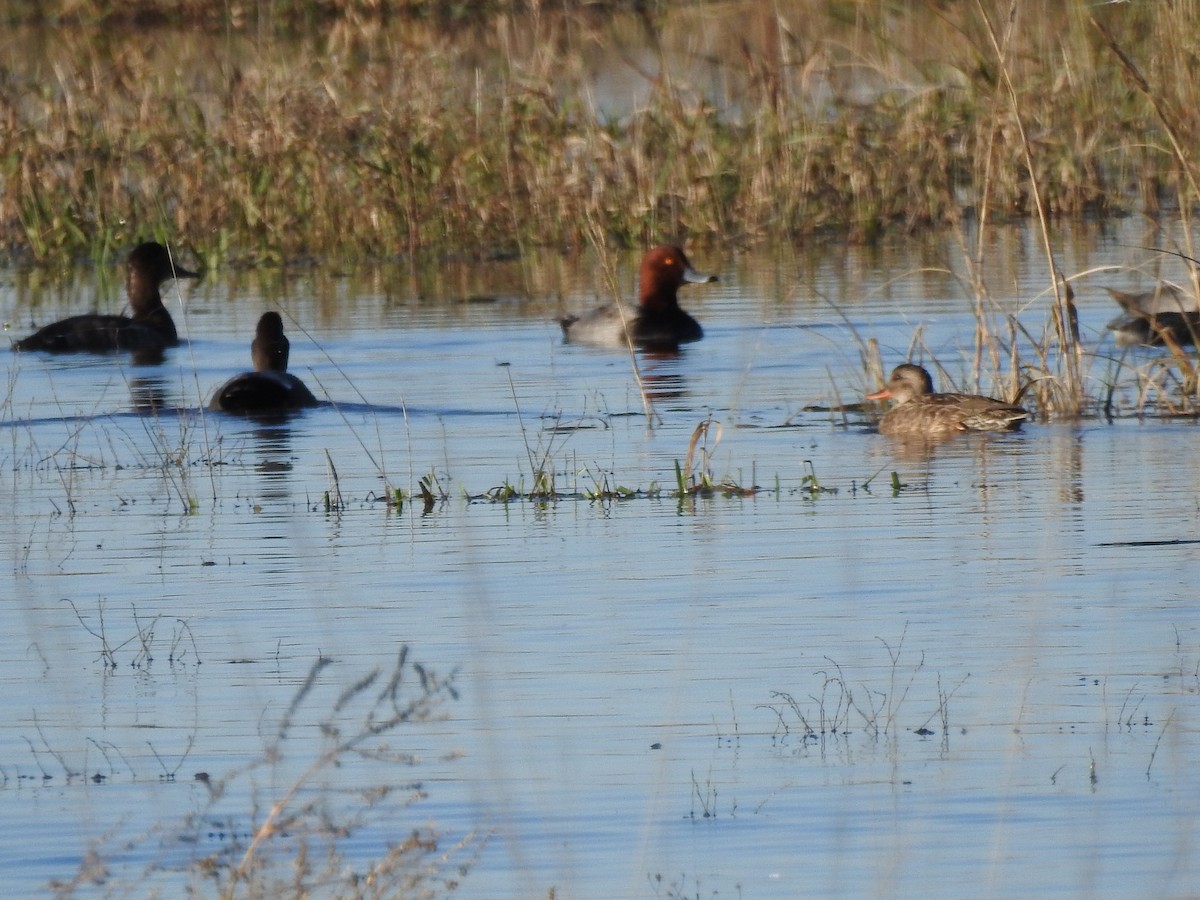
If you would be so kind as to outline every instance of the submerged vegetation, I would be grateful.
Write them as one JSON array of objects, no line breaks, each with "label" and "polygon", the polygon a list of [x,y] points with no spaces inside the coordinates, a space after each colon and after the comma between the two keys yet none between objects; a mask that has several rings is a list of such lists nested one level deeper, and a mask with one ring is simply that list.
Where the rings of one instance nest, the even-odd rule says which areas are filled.
[{"label": "submerged vegetation", "polygon": [[588,4],[584,11],[531,4],[439,5],[459,12],[430,19],[426,2],[401,4],[396,16],[369,2],[292,3],[214,20],[207,5],[96,2],[12,10],[0,91],[0,244],[14,258],[44,262],[88,255],[99,257],[152,232],[194,249],[208,263],[460,253],[487,256],[538,246],[576,247],[588,244],[591,228],[635,246],[670,235],[727,241],[786,240],[829,229],[866,241],[889,229],[953,223],[969,212],[977,218],[1188,209],[1197,201],[1190,148],[1200,127],[1193,68],[1200,40],[1196,10],[1188,4],[965,3],[948,5],[806,0],[760,4]]}]

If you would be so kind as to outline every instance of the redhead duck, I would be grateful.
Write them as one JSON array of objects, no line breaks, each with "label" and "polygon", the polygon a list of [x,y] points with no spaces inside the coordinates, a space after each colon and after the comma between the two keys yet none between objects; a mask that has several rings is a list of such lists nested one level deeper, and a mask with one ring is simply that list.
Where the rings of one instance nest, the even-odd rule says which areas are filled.
[{"label": "redhead duck", "polygon": [[959,432],[976,431],[1016,431],[1030,415],[1025,409],[985,396],[956,393],[935,393],[929,372],[918,365],[902,364],[894,369],[886,386],[881,390],[867,396],[868,400],[893,399],[894,405],[884,416],[879,425],[880,433],[888,435],[940,437]]},{"label": "redhead duck", "polygon": [[164,348],[177,345],[179,341],[171,316],[163,304],[160,289],[162,283],[173,278],[198,278],[198,274],[175,265],[167,248],[155,241],[139,244],[130,254],[126,263],[126,289],[132,316],[92,314],[78,315],[45,326],[32,335],[14,343],[14,348],[21,351],[38,350],[54,353],[131,351],[141,354],[160,354]]},{"label": "redhead duck", "polygon": [[1197,343],[1197,334],[1200,330],[1200,306],[1195,298],[1187,295],[1172,285],[1160,284],[1155,290],[1139,293],[1129,293],[1110,288],[1105,288],[1122,308],[1124,314],[1109,322],[1106,327],[1114,332],[1117,346],[1149,345],[1154,346],[1169,342],[1179,345],[1191,345]]},{"label": "redhead duck", "polygon": [[255,370],[234,376],[215,393],[210,403],[210,409],[239,413],[271,413],[316,406],[319,402],[299,378],[286,372],[291,343],[283,332],[282,320],[278,312],[267,312],[260,317],[251,346],[251,355]]},{"label": "redhead duck", "polygon": [[719,281],[717,276],[699,273],[693,269],[682,249],[677,246],[661,246],[646,252],[640,266],[640,287],[637,311],[627,313],[624,322],[616,304],[607,304],[579,316],[569,316],[559,320],[566,341],[608,346],[625,346],[628,341],[645,348],[674,348],[680,344],[699,340],[703,335],[702,328],[695,319],[678,306],[677,289],[685,283],[707,283]]}]

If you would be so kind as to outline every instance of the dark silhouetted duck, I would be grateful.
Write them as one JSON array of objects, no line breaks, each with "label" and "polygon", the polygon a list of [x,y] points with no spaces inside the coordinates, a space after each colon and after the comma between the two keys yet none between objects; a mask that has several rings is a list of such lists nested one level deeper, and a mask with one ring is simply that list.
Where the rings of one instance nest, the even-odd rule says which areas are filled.
[{"label": "dark silhouetted duck", "polygon": [[299,378],[287,372],[290,344],[283,332],[282,318],[275,312],[267,312],[260,317],[251,346],[251,355],[255,370],[234,376],[215,393],[210,403],[211,409],[237,413],[273,413],[315,406],[320,403]]},{"label": "dark silhouetted duck", "polygon": [[636,311],[627,310],[624,322],[616,304],[607,304],[580,316],[570,316],[559,319],[566,341],[606,346],[625,346],[628,340],[637,346],[653,349],[670,348],[702,338],[703,330],[697,321],[679,306],[677,292],[684,283],[713,283],[719,278],[695,271],[679,246],[660,246],[647,252],[641,261],[639,298]]},{"label": "dark silhouetted duck", "polygon": [[1169,341],[1177,345],[1191,345],[1197,343],[1197,335],[1200,331],[1200,306],[1195,298],[1168,284],[1159,284],[1155,290],[1139,293],[1129,293],[1110,288],[1105,288],[1122,308],[1124,314],[1109,322],[1106,327],[1114,332],[1117,346],[1161,345]]},{"label": "dark silhouetted duck", "polygon": [[922,366],[903,364],[894,369],[886,386],[881,390],[867,396],[868,400],[892,399],[894,404],[878,424],[880,433],[888,435],[937,438],[959,432],[978,431],[1017,431],[1030,414],[1024,409],[987,396],[953,393],[934,393],[930,374]]},{"label": "dark silhouetted duck", "polygon": [[99,353],[126,351],[149,355],[161,354],[164,349],[178,344],[178,336],[171,316],[163,304],[160,289],[162,283],[172,278],[196,278],[198,274],[174,265],[166,247],[153,241],[140,244],[131,252],[126,263],[126,288],[132,316],[93,314],[77,315],[46,326],[32,335],[14,343],[14,348],[22,351],[39,350],[54,353],[86,352]]}]

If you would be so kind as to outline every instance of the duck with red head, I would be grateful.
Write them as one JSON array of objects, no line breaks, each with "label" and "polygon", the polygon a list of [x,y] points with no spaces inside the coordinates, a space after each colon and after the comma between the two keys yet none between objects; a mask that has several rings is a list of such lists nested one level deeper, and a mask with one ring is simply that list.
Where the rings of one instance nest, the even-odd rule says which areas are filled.
[{"label": "duck with red head", "polygon": [[867,395],[868,400],[892,399],[893,405],[880,421],[879,430],[881,434],[905,437],[941,438],[957,433],[973,431],[1017,431],[1030,414],[1024,409],[993,398],[979,395],[934,392],[931,376],[922,366],[903,364],[895,368],[886,386],[877,392]]},{"label": "duck with red head", "polygon": [[23,351],[107,353],[125,351],[151,356],[179,343],[173,320],[163,304],[160,289],[163,282],[173,278],[198,278],[198,274],[175,264],[167,248],[156,242],[141,243],[130,254],[126,263],[126,289],[132,316],[89,314],[75,316],[47,325],[28,337],[14,343],[14,348]]},{"label": "duck with red head", "polygon": [[242,373],[229,380],[215,393],[210,403],[210,409],[236,413],[269,414],[316,406],[320,403],[299,378],[286,371],[290,352],[290,343],[283,331],[282,320],[278,312],[266,312],[260,317],[251,346],[251,354],[255,371]]},{"label": "duck with red head", "polygon": [[719,281],[717,276],[700,273],[693,269],[682,248],[675,246],[659,246],[647,252],[641,262],[638,307],[623,317],[616,304],[607,304],[580,316],[569,316],[559,320],[566,341],[611,347],[624,346],[629,342],[639,347],[652,349],[673,348],[702,338],[703,330],[697,321],[678,305],[678,288],[687,283],[707,283]]}]

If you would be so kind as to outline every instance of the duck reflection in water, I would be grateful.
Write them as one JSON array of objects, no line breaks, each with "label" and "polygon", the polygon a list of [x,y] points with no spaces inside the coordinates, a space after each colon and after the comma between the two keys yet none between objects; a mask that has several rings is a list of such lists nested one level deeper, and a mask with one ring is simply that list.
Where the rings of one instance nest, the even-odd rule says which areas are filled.
[{"label": "duck reflection in water", "polygon": [[251,345],[251,355],[255,370],[236,375],[216,391],[209,405],[210,409],[257,416],[279,416],[300,409],[318,406],[319,402],[299,378],[287,372],[290,344],[284,333],[280,314],[268,311],[262,315],[257,325],[255,337]]},{"label": "duck reflection in water", "polygon": [[686,398],[690,393],[686,377],[677,364],[681,354],[679,348],[669,349],[646,350],[641,354],[642,362],[640,370],[642,385],[648,398],[654,402],[672,401]]},{"label": "duck reflection in water", "polygon": [[170,391],[166,379],[160,376],[132,378],[129,382],[129,386],[133,410],[139,413],[152,414],[176,408],[177,404],[168,402]]},{"label": "duck reflection in water", "polygon": [[267,500],[287,500],[290,496],[290,483],[287,477],[293,469],[291,446],[292,431],[284,416],[256,418],[260,423],[253,433],[259,457],[253,469],[262,477],[261,497]]}]

